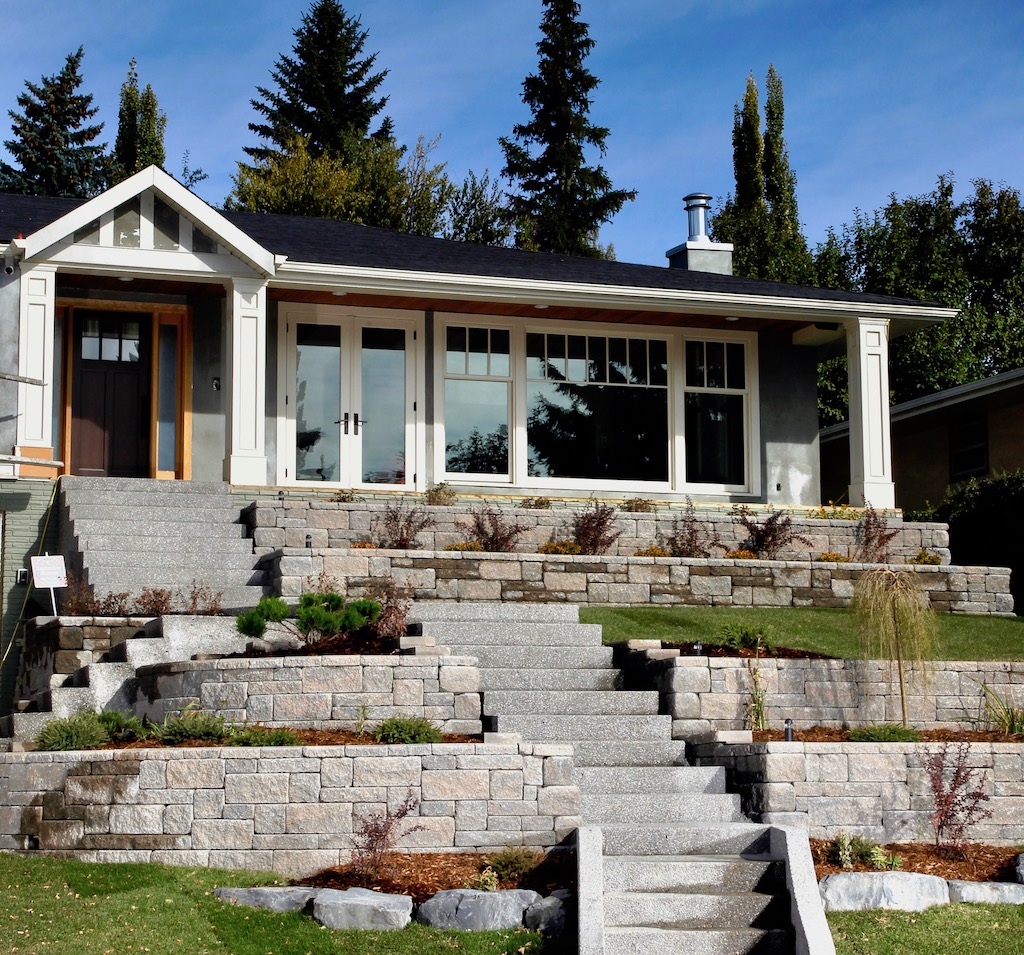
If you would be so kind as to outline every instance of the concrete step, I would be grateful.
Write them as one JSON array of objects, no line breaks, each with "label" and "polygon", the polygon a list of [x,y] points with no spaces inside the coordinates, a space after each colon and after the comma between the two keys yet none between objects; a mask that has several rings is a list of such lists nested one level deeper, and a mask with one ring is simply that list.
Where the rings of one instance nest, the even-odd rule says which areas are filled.
[{"label": "concrete step", "polygon": [[[76,519],[74,523],[74,534],[77,538],[91,543],[109,537],[111,530],[111,522],[100,519]],[[170,520],[151,520],[146,522],[144,528],[135,528],[136,532],[144,529],[146,538],[171,537],[180,537],[190,526],[189,522]],[[202,524],[204,538],[246,539],[247,528],[244,524],[222,522]]]},{"label": "concrete step", "polygon": [[575,768],[574,778],[581,791],[592,794],[683,793],[725,794],[725,772],[723,767],[655,766],[582,767]]},{"label": "concrete step", "polygon": [[694,929],[755,928],[780,928],[780,907],[789,901],[787,896],[746,892],[741,893],[676,891],[658,892],[609,892],[606,887],[604,898],[605,924],[618,927],[635,926]]},{"label": "concrete step", "polygon": [[507,622],[467,622],[455,623],[425,622],[421,625],[421,633],[435,637],[439,645],[458,646],[563,646],[602,647],[602,629],[600,625],[571,623],[516,623],[512,626]]},{"label": "concrete step", "polygon": [[519,690],[613,690],[621,679],[620,671],[606,668],[575,668],[569,669],[547,668],[511,668],[489,666],[481,668],[481,688],[486,691]]},{"label": "concrete step", "polygon": [[524,739],[534,741],[562,741],[595,740],[618,741],[624,740],[669,741],[671,732],[671,718],[666,716],[615,716],[499,715],[490,718],[493,731],[503,733],[520,733]]},{"label": "concrete step", "polygon": [[[217,527],[212,525],[192,529],[187,533],[150,535],[148,525],[144,528],[145,534],[134,533],[129,536],[114,532],[101,534],[75,535],[79,551],[89,551],[90,560],[94,560],[102,553],[140,552],[145,553],[188,553],[192,555],[202,555],[207,559],[220,555],[247,555],[254,563],[252,541],[237,534],[227,535],[212,533]],[[179,525],[185,529],[189,525]]]},{"label": "concrete step", "polygon": [[668,823],[660,825],[647,824],[641,826],[633,824],[603,826],[606,856],[625,855],[676,856],[689,854],[740,856],[746,859],[770,860],[768,826],[752,823],[739,823],[698,827],[684,827]]},{"label": "concrete step", "polygon": [[208,502],[205,506],[215,506],[239,510],[230,494],[217,492],[207,493],[190,488],[176,487],[169,482],[161,482],[159,487],[120,489],[109,489],[95,488],[69,492],[65,491],[64,498],[65,504],[73,514],[78,507],[99,504],[105,504],[116,507],[132,506],[167,507],[186,507],[196,503]]},{"label": "concrete step", "polygon": [[[247,546],[241,552],[235,547],[221,551],[209,550],[200,545],[194,549],[191,541],[172,551],[152,551],[139,547],[136,539],[128,538],[122,550],[87,551],[86,561],[92,576],[101,576],[104,569],[158,568],[179,569],[183,570],[197,566],[205,560],[212,560],[219,571],[252,571],[258,560]],[[239,541],[243,546],[248,542]]]},{"label": "concrete step", "polygon": [[517,623],[536,622],[579,622],[579,606],[560,603],[422,601],[413,605],[408,620],[417,622],[440,621],[448,623],[468,621],[513,621]]},{"label": "concrete step", "polygon": [[605,930],[604,955],[668,955],[673,952],[694,955],[791,955],[793,948],[792,931],[779,929],[765,930],[756,929],[680,930],[662,928],[620,927],[607,926]]},{"label": "concrete step", "polygon": [[193,584],[199,587],[207,587],[216,592],[249,587],[262,587],[263,572],[255,569],[249,570],[224,571],[218,568],[208,568],[194,562],[188,565],[177,567],[152,567],[143,563],[132,569],[105,567],[85,574],[85,581],[97,592],[117,592],[128,591],[137,594],[143,587],[177,589],[189,594]]},{"label": "concrete step", "polygon": [[[658,713],[659,695],[656,691],[632,691],[616,690],[600,691],[578,690],[510,690],[506,691],[486,690],[483,701],[483,714],[488,715],[537,715],[541,714],[560,715],[653,715]],[[459,647],[460,651],[472,653],[471,648]]]},{"label": "concrete step", "polygon": [[723,892],[755,892],[772,893],[785,889],[784,863],[777,861],[753,861],[738,857],[690,855],[682,856],[628,856],[607,856],[603,861],[604,884],[606,892],[623,892],[698,891],[712,886]]},{"label": "concrete step", "polygon": [[176,505],[151,505],[147,502],[133,503],[120,503],[116,502],[75,504],[70,510],[69,518],[73,522],[83,519],[92,521],[99,520],[115,522],[127,527],[143,526],[152,519],[168,522],[201,524],[234,524],[237,520],[237,512],[232,501],[222,504],[211,503],[206,497],[195,501],[181,501]]},{"label": "concrete step", "polygon": [[0,737],[25,742],[34,740],[45,724],[55,717],[51,712],[16,712],[0,718]]},{"label": "concrete step", "polygon": [[671,822],[680,825],[696,825],[742,822],[745,818],[740,807],[740,797],[735,794],[722,794],[639,792],[625,796],[621,794],[594,794],[581,791],[580,801],[581,815],[587,823],[596,825],[613,824],[622,825]]},{"label": "concrete step", "polygon": [[458,648],[461,653],[469,654],[478,657],[481,667],[554,669],[611,667],[613,651],[611,647],[553,647],[478,646]]},{"label": "concrete step", "polygon": [[573,740],[574,748],[574,764],[577,769],[581,767],[686,766],[685,744],[682,740],[664,741],[631,740],[627,742],[619,742],[611,740]]},{"label": "concrete step", "polygon": [[65,496],[76,496],[83,492],[94,490],[115,491],[119,493],[146,493],[154,491],[187,495],[192,494],[229,494],[229,485],[222,481],[167,481],[143,478],[106,478],[71,476],[61,478],[61,489]]}]

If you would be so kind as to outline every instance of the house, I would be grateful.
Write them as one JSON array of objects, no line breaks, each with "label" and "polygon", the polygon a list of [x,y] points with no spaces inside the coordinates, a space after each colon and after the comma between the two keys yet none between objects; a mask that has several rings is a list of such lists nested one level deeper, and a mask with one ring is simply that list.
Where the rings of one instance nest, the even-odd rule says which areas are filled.
[{"label": "house", "polygon": [[[892,406],[889,415],[891,431],[893,474],[896,485],[896,505],[906,510],[917,510],[940,501],[948,485],[973,477],[980,477],[1024,468],[1024,369],[1017,369]],[[820,435],[823,497],[838,501],[848,482],[850,424],[845,422],[824,429]]]},{"label": "house", "polygon": [[689,239],[669,252],[669,268],[475,246],[332,221],[215,210],[155,166],[88,200],[0,196],[0,406],[0,477],[48,477],[58,474],[227,480],[233,485],[419,491],[444,480],[460,491],[508,495],[629,496],[803,505],[820,502],[815,372],[820,353],[845,348],[851,362],[851,498],[883,507],[895,504],[887,415],[888,337],[952,316],[951,310],[909,300],[756,281],[731,275],[731,247],[710,242],[704,227],[708,196],[688,195]]}]

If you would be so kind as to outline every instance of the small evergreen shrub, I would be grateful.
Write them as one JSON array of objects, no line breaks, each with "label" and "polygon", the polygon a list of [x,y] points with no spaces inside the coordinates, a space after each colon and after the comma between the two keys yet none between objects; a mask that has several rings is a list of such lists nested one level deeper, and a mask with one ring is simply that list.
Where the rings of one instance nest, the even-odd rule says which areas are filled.
[{"label": "small evergreen shrub", "polygon": [[524,509],[529,509],[546,510],[551,508],[552,502],[550,498],[539,496],[524,499],[520,506]]},{"label": "small evergreen shrub", "polygon": [[351,542],[350,549],[376,549],[377,546],[374,542],[367,540]]},{"label": "small evergreen shrub", "polygon": [[357,632],[380,618],[381,606],[376,601],[364,598],[351,601],[346,605],[340,594],[333,591],[314,591],[301,595],[296,618],[296,627],[305,640],[310,643],[344,634]]},{"label": "small evergreen shrub", "polygon": [[455,491],[451,488],[447,482],[441,482],[427,489],[424,493],[424,501],[426,505],[443,507],[456,505],[457,500],[457,496]]},{"label": "small evergreen shrub", "polygon": [[116,710],[103,710],[98,715],[99,721],[107,733],[110,740],[116,742],[123,742],[149,738],[153,732],[151,726],[146,726],[137,716],[128,716]]},{"label": "small evergreen shrub", "polygon": [[280,622],[286,619],[290,612],[288,604],[280,598],[271,596],[263,596],[255,607],[236,616],[236,629],[245,636],[256,638],[260,638],[265,634],[267,622]]},{"label": "small evergreen shrub", "polygon": [[101,722],[97,713],[93,712],[78,713],[70,717],[53,719],[45,724],[34,740],[38,751],[61,751],[95,749],[109,742],[109,734]]},{"label": "small evergreen shrub", "polygon": [[461,552],[484,552],[486,548],[479,541],[473,540],[453,543],[449,544],[444,547],[444,551]]},{"label": "small evergreen shrub", "polygon": [[726,551],[724,557],[728,559],[743,560],[754,560],[758,559],[758,555],[752,551],[744,548],[740,548]]},{"label": "small evergreen shrub", "polygon": [[490,867],[486,867],[479,875],[472,879],[467,883],[466,887],[477,891],[492,892],[498,891],[500,884],[497,874]]},{"label": "small evergreen shrub", "polygon": [[656,511],[656,507],[654,503],[644,498],[635,497],[623,501],[621,505],[623,511],[631,513],[652,513]]},{"label": "small evergreen shrub", "polygon": [[443,741],[443,736],[438,727],[428,720],[421,717],[391,717],[382,721],[373,731],[373,737],[378,743],[395,744],[438,743]]},{"label": "small evergreen shrub", "polygon": [[926,548],[921,548],[916,555],[908,560],[908,563],[914,565],[941,565],[941,556],[937,553]]},{"label": "small evergreen shrub", "polygon": [[745,624],[727,624],[722,626],[719,631],[718,645],[735,652],[743,650],[754,651],[763,650],[771,646],[770,629],[763,623],[753,625]]},{"label": "small evergreen shrub", "polygon": [[488,869],[492,871],[500,882],[510,882],[518,884],[536,868],[545,859],[543,853],[526,847],[516,846],[510,846],[485,857],[485,863]]},{"label": "small evergreen shrub", "polygon": [[300,739],[294,731],[284,728],[270,728],[259,725],[244,725],[232,731],[226,742],[229,746],[249,747],[264,746],[291,746],[300,745]]},{"label": "small evergreen shrub", "polygon": [[819,554],[815,559],[816,561],[821,562],[845,563],[850,561],[849,557],[838,552],[832,552],[826,551]]},{"label": "small evergreen shrub", "polygon": [[580,546],[574,541],[562,539],[546,541],[538,547],[538,553],[556,555],[579,555],[581,552]]},{"label": "small evergreen shrub", "polygon": [[853,742],[920,742],[920,733],[914,728],[895,723],[883,723],[850,730],[849,739]]},{"label": "small evergreen shrub", "polygon": [[657,545],[653,545],[648,547],[637,550],[633,555],[639,557],[668,557],[672,556],[669,551],[662,547]]},{"label": "small evergreen shrub", "polygon": [[176,714],[172,712],[166,716],[163,723],[155,730],[154,735],[165,745],[175,745],[192,740],[215,742],[220,742],[227,735],[223,717],[201,711],[195,703]]}]

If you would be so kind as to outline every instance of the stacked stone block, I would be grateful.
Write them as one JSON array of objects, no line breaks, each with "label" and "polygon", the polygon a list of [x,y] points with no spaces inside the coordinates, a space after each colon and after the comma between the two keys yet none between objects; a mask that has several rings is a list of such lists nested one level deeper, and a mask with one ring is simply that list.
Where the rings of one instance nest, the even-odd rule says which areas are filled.
[{"label": "stacked stone block", "polygon": [[[361,595],[372,581],[390,577],[400,586],[410,588],[418,600],[505,601],[549,601],[588,605],[682,605],[772,607],[848,607],[857,580],[878,566],[869,564],[752,560],[550,555],[519,553],[336,550],[314,546],[310,549],[283,548],[264,557],[270,590],[287,598],[295,598],[322,574],[337,580],[350,596]],[[908,565],[936,611],[981,614],[1009,614],[1014,609],[1007,568],[946,566]]]},{"label": "stacked stone block", "polygon": [[418,800],[398,847],[404,851],[481,850],[508,845],[551,847],[563,840],[579,825],[579,790],[573,783],[572,747],[565,744],[530,744],[514,740],[483,743],[374,746],[168,749],[56,753],[0,754],[0,849],[72,852],[85,861],[125,861],[270,870],[301,876],[348,861],[359,821],[371,814],[397,809],[410,793]]},{"label": "stacked stone block", "polygon": [[[832,838],[840,831],[861,835],[883,844],[907,841],[930,841],[935,835],[928,818],[934,810],[934,800],[924,765],[930,754],[941,752],[943,744],[865,743],[735,743],[707,742],[692,746],[692,755],[697,765],[726,767],[731,789],[741,794],[744,810],[765,823],[806,827],[811,838]],[[968,764],[990,799],[983,804],[993,815],[969,829],[971,841],[1014,846],[1024,841],[1024,820],[1020,812],[1020,797],[1024,795],[1024,745],[1013,743],[972,743]],[[956,744],[949,744],[949,760],[953,758]]]}]

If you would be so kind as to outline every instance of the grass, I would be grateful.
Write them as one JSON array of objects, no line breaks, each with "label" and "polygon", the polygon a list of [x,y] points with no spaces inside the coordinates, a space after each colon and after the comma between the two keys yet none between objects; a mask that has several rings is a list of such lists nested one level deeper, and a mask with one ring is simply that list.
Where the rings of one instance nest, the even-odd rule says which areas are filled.
[{"label": "grass", "polygon": [[133,864],[90,864],[62,859],[21,857],[0,853],[0,895],[4,923],[0,946],[3,955],[96,955],[142,953],[149,955],[345,955],[449,955],[454,952],[470,955],[542,955],[558,951],[559,940],[547,945],[538,933],[506,931],[467,933],[429,929],[414,923],[401,932],[370,932],[327,930],[306,915],[277,913],[229,905],[213,897],[214,887],[286,884],[285,878],[265,873]]},{"label": "grass", "polygon": [[[603,624],[605,644],[609,644],[629,639],[653,639],[683,643],[699,639],[709,644],[719,637],[722,627],[728,625],[769,626],[772,644],[820,653],[844,659],[859,659],[862,655],[856,620],[852,612],[846,609],[705,607],[592,607],[581,609],[581,622]],[[990,660],[1011,661],[1024,660],[1024,617],[1011,618],[949,614],[937,614],[938,640],[937,660]]]},{"label": "grass", "polygon": [[950,904],[915,913],[880,910],[864,912],[828,913],[828,920],[835,942],[837,955],[1020,955],[1024,935],[1024,907],[1012,905],[966,904]]}]

